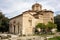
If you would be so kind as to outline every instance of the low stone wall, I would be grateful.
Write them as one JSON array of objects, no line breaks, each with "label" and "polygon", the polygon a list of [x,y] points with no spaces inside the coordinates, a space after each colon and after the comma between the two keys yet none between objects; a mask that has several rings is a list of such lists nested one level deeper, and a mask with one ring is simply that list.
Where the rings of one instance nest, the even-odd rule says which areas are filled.
[{"label": "low stone wall", "polygon": [[44,37],[36,36],[26,36],[24,37],[23,35],[22,37],[10,38],[7,40],[44,40],[45,38]]},{"label": "low stone wall", "polygon": [[38,36],[20,36],[7,38],[4,39],[4,38],[1,39],[1,36],[0,39],[1,40],[47,40],[50,38],[56,37],[54,35],[50,35],[46,37]]},{"label": "low stone wall", "polygon": [[[21,40],[44,40],[44,38],[39,36],[28,36],[24,37],[20,37]],[[19,38],[17,39],[19,40]]]},{"label": "low stone wall", "polygon": [[14,35],[8,34],[10,35],[4,35],[6,34],[2,35],[1,33],[0,37],[0,40],[47,40],[45,39],[49,40],[47,39],[52,38],[56,36],[60,36],[60,33],[56,33],[55,35],[47,35],[46,37],[42,36],[44,37],[40,36],[24,36]]}]

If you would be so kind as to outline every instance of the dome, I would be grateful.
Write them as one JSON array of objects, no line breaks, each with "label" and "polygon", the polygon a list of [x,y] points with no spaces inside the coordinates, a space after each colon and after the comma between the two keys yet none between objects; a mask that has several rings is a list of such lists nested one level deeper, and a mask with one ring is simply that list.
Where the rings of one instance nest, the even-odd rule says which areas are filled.
[{"label": "dome", "polygon": [[32,5],[32,7],[37,6],[42,6],[38,3],[34,3],[36,4]]},{"label": "dome", "polygon": [[34,3],[36,4],[32,5],[32,10],[35,11],[40,11],[42,9],[42,5],[38,4],[40,3]]}]

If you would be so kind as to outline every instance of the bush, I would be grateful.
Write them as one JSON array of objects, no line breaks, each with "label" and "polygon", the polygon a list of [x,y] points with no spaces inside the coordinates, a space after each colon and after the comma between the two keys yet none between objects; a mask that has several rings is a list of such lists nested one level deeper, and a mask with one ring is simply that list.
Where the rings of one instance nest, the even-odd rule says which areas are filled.
[{"label": "bush", "polygon": [[51,22],[48,22],[48,24],[46,26],[50,29],[56,28],[57,26],[57,25]]},{"label": "bush", "polygon": [[36,28],[46,29],[45,28],[45,24],[42,23],[38,23],[36,26]]},{"label": "bush", "polygon": [[[43,23],[38,23],[36,26],[35,33],[40,34],[40,33],[44,34],[48,33],[46,34],[51,33],[53,32],[51,31],[52,29],[57,27],[57,25],[52,22],[48,22],[46,25]],[[41,31],[38,30],[39,28],[40,30]]]}]

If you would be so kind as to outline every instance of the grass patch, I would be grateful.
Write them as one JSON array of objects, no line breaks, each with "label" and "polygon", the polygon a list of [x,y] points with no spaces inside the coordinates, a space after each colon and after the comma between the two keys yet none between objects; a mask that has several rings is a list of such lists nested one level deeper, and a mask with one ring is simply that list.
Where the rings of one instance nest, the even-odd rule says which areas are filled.
[{"label": "grass patch", "polygon": [[56,36],[58,37],[50,38],[47,40],[60,40],[60,36]]},{"label": "grass patch", "polygon": [[40,36],[45,37],[49,35],[54,35],[54,33],[50,33],[52,34],[33,34],[33,36]]}]

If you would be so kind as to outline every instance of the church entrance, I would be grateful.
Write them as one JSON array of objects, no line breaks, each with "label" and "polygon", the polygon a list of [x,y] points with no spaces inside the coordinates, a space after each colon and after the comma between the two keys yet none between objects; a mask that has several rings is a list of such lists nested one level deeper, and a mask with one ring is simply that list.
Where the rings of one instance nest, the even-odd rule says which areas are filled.
[{"label": "church entrance", "polygon": [[18,35],[19,33],[19,25],[18,27]]},{"label": "church entrance", "polygon": [[14,26],[14,35],[15,33],[15,24]]}]

